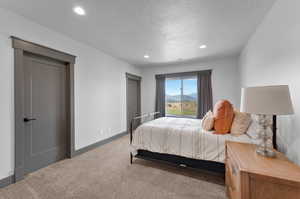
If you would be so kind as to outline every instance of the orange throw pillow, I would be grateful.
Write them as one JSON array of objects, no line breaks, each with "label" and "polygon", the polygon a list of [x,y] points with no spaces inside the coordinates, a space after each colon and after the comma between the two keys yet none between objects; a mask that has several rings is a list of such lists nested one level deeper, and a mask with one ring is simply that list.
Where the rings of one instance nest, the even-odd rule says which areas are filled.
[{"label": "orange throw pillow", "polygon": [[226,100],[222,100],[215,104],[213,112],[215,120],[214,124],[215,134],[226,134],[230,132],[230,131],[234,116],[234,112],[232,104],[228,101]]}]

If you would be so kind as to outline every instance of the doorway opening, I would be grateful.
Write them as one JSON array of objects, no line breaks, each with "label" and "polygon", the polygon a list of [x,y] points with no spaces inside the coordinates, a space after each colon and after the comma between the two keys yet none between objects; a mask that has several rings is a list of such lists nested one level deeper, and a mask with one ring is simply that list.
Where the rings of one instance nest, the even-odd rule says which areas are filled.
[{"label": "doorway opening", "polygon": [[71,158],[75,153],[74,144],[74,72],[75,56],[43,46],[14,37],[11,37],[14,50],[14,66],[15,72],[14,76],[15,112],[15,171],[14,180],[16,182],[24,178],[24,175],[40,168],[67,157]]}]

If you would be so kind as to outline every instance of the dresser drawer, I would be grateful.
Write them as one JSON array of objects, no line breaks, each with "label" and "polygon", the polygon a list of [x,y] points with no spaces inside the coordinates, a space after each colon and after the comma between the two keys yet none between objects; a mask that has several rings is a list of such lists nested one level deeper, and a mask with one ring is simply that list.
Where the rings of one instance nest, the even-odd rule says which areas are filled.
[{"label": "dresser drawer", "polygon": [[290,183],[280,180],[270,179],[262,176],[256,175],[250,175],[250,185],[251,199],[282,199],[286,198],[293,199],[300,199],[300,187],[298,186],[294,186],[294,183],[290,182]]}]

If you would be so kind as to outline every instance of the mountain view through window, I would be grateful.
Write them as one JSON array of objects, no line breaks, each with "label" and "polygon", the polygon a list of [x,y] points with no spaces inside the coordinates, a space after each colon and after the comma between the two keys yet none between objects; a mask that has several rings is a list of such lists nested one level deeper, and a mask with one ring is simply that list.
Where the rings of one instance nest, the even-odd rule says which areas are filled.
[{"label": "mountain view through window", "polygon": [[193,117],[196,117],[197,113],[197,77],[183,77],[181,78],[172,78],[166,79],[165,92],[166,100],[166,106],[165,108],[167,117],[168,116]]}]

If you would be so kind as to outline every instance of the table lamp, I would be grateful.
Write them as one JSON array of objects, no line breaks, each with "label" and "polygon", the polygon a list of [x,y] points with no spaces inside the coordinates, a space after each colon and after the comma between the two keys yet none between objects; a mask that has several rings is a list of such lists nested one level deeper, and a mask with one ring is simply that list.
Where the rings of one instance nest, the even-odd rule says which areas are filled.
[{"label": "table lamp", "polygon": [[[242,88],[241,103],[241,112],[244,112],[252,114],[256,114],[260,116],[259,123],[262,128],[261,139],[262,137],[262,142],[258,145],[256,152],[261,155],[268,157],[274,157],[275,153],[272,147],[268,146],[267,141],[268,140],[267,129],[269,125],[267,118],[267,116],[273,116],[273,141],[276,141],[275,137],[276,135],[276,115],[289,115],[294,113],[290,95],[289,88],[287,85],[277,85],[275,86],[270,86],[252,87]],[[274,144],[275,148],[276,148],[276,143]]]}]

